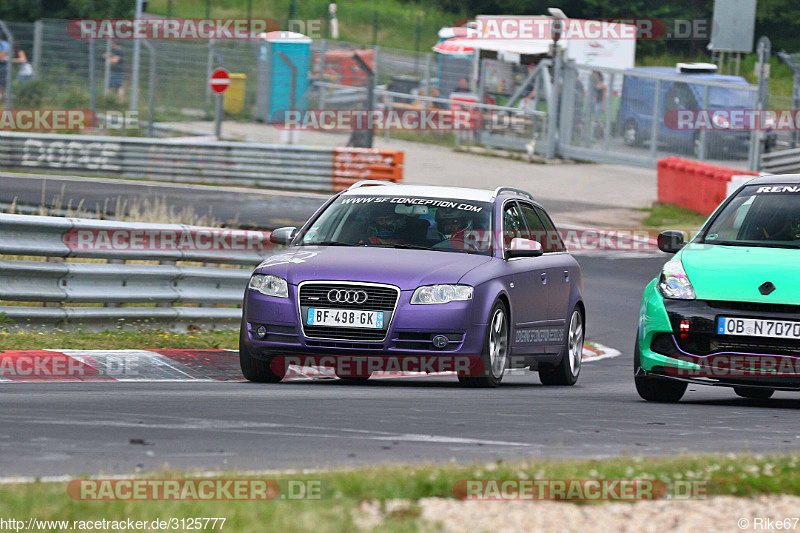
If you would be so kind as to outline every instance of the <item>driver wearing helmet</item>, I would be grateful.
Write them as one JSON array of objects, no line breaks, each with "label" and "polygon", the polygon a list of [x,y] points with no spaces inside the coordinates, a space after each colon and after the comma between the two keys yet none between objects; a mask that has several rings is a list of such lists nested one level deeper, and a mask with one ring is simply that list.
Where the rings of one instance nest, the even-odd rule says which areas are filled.
[{"label": "driver wearing helmet", "polygon": [[369,227],[369,235],[365,243],[362,239],[361,244],[402,244],[406,241],[398,237],[398,233],[405,227],[405,217],[395,212],[395,204],[384,203],[373,206],[370,214]]},{"label": "driver wearing helmet", "polygon": [[463,241],[463,236],[464,232],[472,228],[472,219],[464,211],[454,208],[438,208],[435,215],[436,228],[441,239],[446,240],[450,240],[456,237],[460,237]]}]

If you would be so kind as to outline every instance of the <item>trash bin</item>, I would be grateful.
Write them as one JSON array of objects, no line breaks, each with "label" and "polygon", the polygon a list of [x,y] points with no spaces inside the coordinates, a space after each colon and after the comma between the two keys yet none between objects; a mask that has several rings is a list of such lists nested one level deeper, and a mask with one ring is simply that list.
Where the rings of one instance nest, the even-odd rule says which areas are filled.
[{"label": "trash bin", "polygon": [[225,112],[229,114],[237,114],[243,111],[245,99],[246,74],[240,73],[229,73],[230,83],[228,88],[223,94],[223,107]]}]

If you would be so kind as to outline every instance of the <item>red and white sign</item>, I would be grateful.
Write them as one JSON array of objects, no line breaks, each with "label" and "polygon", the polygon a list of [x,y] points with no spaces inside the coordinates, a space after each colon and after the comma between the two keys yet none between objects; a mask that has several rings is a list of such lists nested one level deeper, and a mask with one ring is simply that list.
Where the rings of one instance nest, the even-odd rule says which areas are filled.
[{"label": "red and white sign", "polygon": [[213,72],[209,80],[210,87],[213,91],[217,93],[221,93],[225,92],[228,88],[230,84],[230,78],[229,73],[226,69],[220,68]]}]

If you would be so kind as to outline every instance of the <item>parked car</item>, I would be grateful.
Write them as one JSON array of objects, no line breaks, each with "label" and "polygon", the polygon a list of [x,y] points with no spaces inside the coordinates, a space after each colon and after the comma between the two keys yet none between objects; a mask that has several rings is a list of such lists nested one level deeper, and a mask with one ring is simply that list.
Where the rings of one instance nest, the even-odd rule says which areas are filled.
[{"label": "parked car", "polygon": [[[476,357],[481,363],[478,373],[458,374],[462,385],[496,387],[509,367],[535,368],[544,384],[573,385],[579,378],[583,346],[585,317],[582,274],[577,261],[567,252],[548,213],[526,192],[506,187],[489,190],[361,182],[332,197],[299,231],[289,227],[273,231],[274,241],[288,245],[286,251],[263,262],[253,274],[245,294],[240,341],[240,360],[244,376],[251,381],[276,382],[283,378],[286,369],[274,364],[275,358],[287,354],[322,354],[336,358],[357,355],[391,356],[410,355]],[[345,376],[358,381],[369,379],[368,375]]]},{"label": "parked car", "polygon": [[800,259],[800,175],[755,177],[741,187],[718,208],[695,237],[686,245],[681,232],[667,231],[659,236],[659,246],[663,251],[676,254],[664,266],[660,275],[649,283],[642,299],[634,358],[635,384],[640,397],[650,401],[675,402],[682,397],[689,383],[729,386],[741,397],[768,399],[776,389],[800,390],[800,284],[796,281]]},{"label": "parked car", "polygon": [[[708,86],[708,102],[706,102],[706,84],[711,82],[750,86],[744,77],[704,72],[696,73],[690,68],[679,70],[669,67],[638,67],[627,70],[631,75],[625,75],[615,130],[620,133],[625,144],[633,147],[642,145],[651,139],[657,81],[661,77],[657,116],[658,120],[657,135],[659,143],[673,149],[687,150],[698,158],[701,152],[701,136],[699,131],[672,129],[666,124],[665,117],[668,112],[675,109],[696,110],[755,110],[755,92],[741,90],[728,86]],[[752,133],[742,130],[727,130],[724,121],[714,125],[715,129],[706,131],[706,157],[746,157]]]}]

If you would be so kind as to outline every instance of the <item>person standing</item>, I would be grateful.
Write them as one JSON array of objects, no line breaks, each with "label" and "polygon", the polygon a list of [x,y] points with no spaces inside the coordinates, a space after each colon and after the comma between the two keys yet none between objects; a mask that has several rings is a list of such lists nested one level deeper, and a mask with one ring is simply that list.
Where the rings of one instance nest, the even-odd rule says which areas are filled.
[{"label": "person standing", "polygon": [[121,100],[124,98],[124,89],[123,85],[125,72],[124,57],[124,50],[121,44],[112,40],[112,48],[111,52],[104,53],[103,57],[111,64],[110,69],[110,74],[109,87],[106,95],[110,94],[112,90],[116,90],[118,99]]},{"label": "person standing", "polygon": [[15,43],[13,49],[13,57],[12,62],[20,66],[17,73],[17,78],[18,83],[23,84],[30,80],[33,74],[33,70],[31,65],[28,60],[26,53],[18,43]]}]

